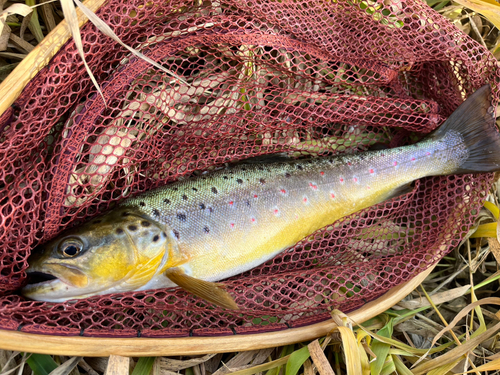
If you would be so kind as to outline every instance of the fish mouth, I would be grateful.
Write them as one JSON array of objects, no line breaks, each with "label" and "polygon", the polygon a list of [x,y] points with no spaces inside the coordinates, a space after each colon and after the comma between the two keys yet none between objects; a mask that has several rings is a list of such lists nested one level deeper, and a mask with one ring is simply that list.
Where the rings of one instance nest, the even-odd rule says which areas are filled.
[{"label": "fish mouth", "polygon": [[75,297],[77,298],[81,292],[80,288],[74,286],[72,283],[68,282],[64,276],[59,277],[47,272],[33,270],[27,272],[27,283],[21,290],[21,294],[30,299],[39,301],[50,302],[62,302]]},{"label": "fish mouth", "polygon": [[26,297],[35,300],[50,302],[61,302],[74,297],[78,298],[86,288],[89,280],[83,272],[73,267],[57,264],[46,264],[42,267],[37,267],[27,271],[28,280],[26,285],[21,289],[21,293]]},{"label": "fish mouth", "polygon": [[27,285],[35,285],[47,283],[59,279],[55,276],[47,273],[36,271],[32,271],[34,272],[28,272],[27,274],[28,280]]},{"label": "fish mouth", "polygon": [[40,300],[39,296],[41,296],[61,288],[61,280],[57,277],[51,274],[45,272],[35,271],[31,271],[27,273],[27,284],[21,289],[21,293],[26,297],[36,300]]}]

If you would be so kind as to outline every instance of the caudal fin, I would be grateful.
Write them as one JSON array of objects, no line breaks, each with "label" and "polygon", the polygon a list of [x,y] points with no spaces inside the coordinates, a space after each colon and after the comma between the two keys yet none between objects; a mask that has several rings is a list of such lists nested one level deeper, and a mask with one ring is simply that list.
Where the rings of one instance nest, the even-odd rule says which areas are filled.
[{"label": "caudal fin", "polygon": [[459,169],[455,173],[491,172],[500,171],[500,135],[496,128],[494,114],[491,105],[490,99],[491,89],[489,85],[484,85],[473,94],[455,110],[451,116],[430,136],[433,138],[439,138],[451,130],[455,131],[461,134],[469,151],[469,155],[466,161],[460,165]]}]

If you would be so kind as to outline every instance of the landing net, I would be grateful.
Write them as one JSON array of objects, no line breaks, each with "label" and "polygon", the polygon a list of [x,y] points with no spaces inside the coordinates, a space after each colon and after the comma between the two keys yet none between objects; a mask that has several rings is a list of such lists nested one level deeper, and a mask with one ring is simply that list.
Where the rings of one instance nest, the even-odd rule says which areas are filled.
[{"label": "landing net", "polygon": [[[50,63],[33,78],[14,104],[0,118],[0,292],[0,328],[47,334],[124,337],[158,337],[211,336],[266,332],[307,325],[327,319],[332,308],[350,312],[423,271],[457,245],[470,228],[491,183],[491,174],[426,178],[416,182],[413,192],[342,219],[320,230],[261,266],[224,282],[242,310],[228,311],[214,306],[179,289],[124,293],[64,303],[47,303],[24,300],[18,293],[26,278],[27,259],[31,249],[68,228],[107,211],[123,199],[192,175],[252,156],[281,152],[292,156],[340,154],[413,143],[442,123],[465,98],[486,82],[497,88],[500,81],[500,66],[489,52],[418,0],[392,1],[235,1],[216,0],[203,2],[169,1],[162,2],[110,1],[97,12],[122,40],[184,79],[184,83],[138,59],[87,24],[82,31],[87,63],[101,84],[107,107],[91,83],[72,42],[68,42]],[[498,90],[494,90],[493,104],[498,103]]]}]

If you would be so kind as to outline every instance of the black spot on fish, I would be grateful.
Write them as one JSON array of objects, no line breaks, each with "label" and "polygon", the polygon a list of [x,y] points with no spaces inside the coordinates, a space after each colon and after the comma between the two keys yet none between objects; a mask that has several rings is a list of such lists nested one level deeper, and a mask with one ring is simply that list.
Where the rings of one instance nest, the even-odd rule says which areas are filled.
[{"label": "black spot on fish", "polygon": [[205,233],[209,233],[210,231],[208,227],[206,225],[204,228]]},{"label": "black spot on fish", "polygon": [[218,194],[218,189],[217,191],[216,187],[212,187],[211,189],[212,193],[217,194]]},{"label": "black spot on fish", "polygon": [[261,171],[265,170],[264,169],[264,167],[262,166],[258,166],[258,168],[257,169]]},{"label": "black spot on fish", "polygon": [[182,195],[182,199],[186,201],[188,200],[188,197],[186,195]]},{"label": "black spot on fish", "polygon": [[170,204],[171,202],[168,198],[164,199],[163,203],[164,202],[166,204]]},{"label": "black spot on fish", "polygon": [[198,189],[194,187],[192,187],[192,190],[196,192],[198,191]]},{"label": "black spot on fish", "polygon": [[163,237],[166,237],[166,233],[164,232],[161,233]]},{"label": "black spot on fish", "polygon": [[200,209],[204,210],[206,207],[203,203],[200,203],[199,205]]},{"label": "black spot on fish", "polygon": [[285,172],[285,177],[288,178],[292,177],[291,176],[291,174],[287,172],[286,174]]},{"label": "black spot on fish", "polygon": [[145,202],[141,201],[140,203],[139,201],[139,205],[142,207],[144,207],[146,205]]},{"label": "black spot on fish", "polygon": [[159,235],[155,235],[153,238],[153,242],[157,242],[159,239]]},{"label": "black spot on fish", "polygon": [[176,187],[173,188],[174,191],[178,191],[178,188]]},{"label": "black spot on fish", "polygon": [[238,184],[242,184],[243,182],[243,180],[239,178],[236,180]]},{"label": "black spot on fish", "polygon": [[122,215],[124,217],[126,217],[130,215],[130,213],[128,212],[123,212]]},{"label": "black spot on fish", "polygon": [[129,225],[128,228],[130,231],[134,231],[137,230],[137,226],[133,225]]},{"label": "black spot on fish", "polygon": [[153,211],[152,211],[154,216],[159,217],[160,217],[160,213],[158,209],[153,209]]},{"label": "black spot on fish", "polygon": [[123,229],[119,228],[118,228],[114,231],[118,234],[122,234],[124,232]]},{"label": "black spot on fish", "polygon": [[143,227],[148,227],[152,224],[150,222],[146,221],[142,221],[141,224]]},{"label": "black spot on fish", "polygon": [[213,212],[213,208],[211,207],[206,208],[208,209],[209,213],[212,213]]},{"label": "black spot on fish", "polygon": [[228,178],[228,176],[223,176],[223,179],[227,180]]},{"label": "black spot on fish", "polygon": [[266,182],[264,178],[260,178],[259,181],[261,184],[265,184]]},{"label": "black spot on fish", "polygon": [[177,230],[173,230],[174,236],[178,239],[180,239],[180,235],[178,231]]},{"label": "black spot on fish", "polygon": [[250,201],[248,200],[245,201],[245,202],[248,207],[252,206],[251,205]]},{"label": "black spot on fish", "polygon": [[185,222],[187,218],[185,214],[181,213],[179,213],[178,212],[177,217],[180,221]]},{"label": "black spot on fish", "polygon": [[298,171],[299,170],[303,170],[303,166],[299,164],[297,166]]}]

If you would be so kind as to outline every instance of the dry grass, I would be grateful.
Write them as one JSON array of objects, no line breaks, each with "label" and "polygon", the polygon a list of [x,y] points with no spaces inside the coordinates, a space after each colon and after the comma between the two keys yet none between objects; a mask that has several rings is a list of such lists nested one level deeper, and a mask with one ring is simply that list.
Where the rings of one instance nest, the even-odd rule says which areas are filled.
[{"label": "dry grass", "polygon": [[[326,337],[312,342],[246,352],[170,358],[130,358],[114,356],[110,358],[92,358],[32,355],[0,350],[0,375],[15,374],[23,375],[70,374],[125,374],[130,371],[133,375],[160,374],[211,375],[267,373],[267,375],[323,374],[401,374],[500,373],[500,311],[499,278],[500,244],[497,229],[500,196],[498,181],[493,187],[478,220],[478,227],[463,244],[441,260],[432,273],[417,289],[395,306],[359,327],[340,312],[331,315],[339,327]],[[0,23],[5,22],[0,34],[0,82],[4,79],[33,48],[64,16],[59,2],[45,2],[33,12],[24,4],[0,1]],[[429,4],[468,34],[500,58],[500,7],[492,0],[483,3],[476,0],[460,0],[456,2],[428,0]],[[476,13],[462,4],[472,7],[482,14]],[[35,5],[30,0],[26,0],[26,5]]]}]

